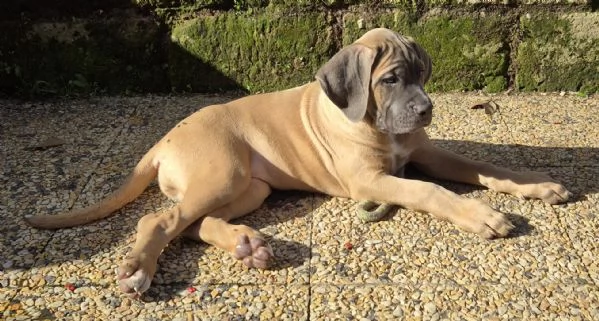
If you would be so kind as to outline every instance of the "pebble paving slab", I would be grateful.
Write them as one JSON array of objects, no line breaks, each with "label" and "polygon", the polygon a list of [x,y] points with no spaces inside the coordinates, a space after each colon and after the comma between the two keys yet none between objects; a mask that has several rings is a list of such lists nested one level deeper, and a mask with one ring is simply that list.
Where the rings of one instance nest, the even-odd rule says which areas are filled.
[{"label": "pebble paving slab", "polygon": [[[435,120],[427,131],[437,144],[470,157],[517,169],[546,171],[566,185],[575,194],[571,203],[552,207],[539,201],[528,201],[463,184],[432,180],[465,196],[481,198],[508,215],[517,226],[510,238],[486,241],[423,214],[397,207],[381,222],[365,224],[354,215],[355,201],[302,192],[276,192],[256,211],[238,221],[261,230],[272,244],[277,258],[271,271],[249,270],[218,249],[181,238],[175,239],[163,253],[153,285],[141,300],[132,300],[118,293],[113,271],[133,243],[136,223],[141,216],[173,206],[153,184],[138,199],[108,219],[85,226],[55,231],[40,231],[27,227],[21,218],[26,214],[53,213],[93,203],[117,187],[144,152],[177,122],[200,107],[233,99],[228,95],[109,97],[31,102],[0,100],[0,219],[0,320],[86,320],[109,319],[154,320],[323,320],[344,319],[381,320],[599,320],[599,97],[551,94],[486,95],[474,93],[434,94]],[[490,100],[494,101],[494,111],[475,107]],[[413,178],[433,180],[412,172]]]}]

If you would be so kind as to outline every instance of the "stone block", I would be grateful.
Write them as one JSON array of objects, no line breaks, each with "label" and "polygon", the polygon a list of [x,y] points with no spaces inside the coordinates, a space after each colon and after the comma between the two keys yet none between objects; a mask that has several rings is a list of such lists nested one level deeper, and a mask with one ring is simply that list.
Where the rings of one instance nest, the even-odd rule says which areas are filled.
[{"label": "stone block", "polygon": [[162,91],[169,90],[165,62],[164,39],[159,22],[149,17],[127,15],[126,17],[113,17],[105,19],[70,19],[66,21],[40,21],[29,24],[18,21],[6,22],[0,25],[0,30],[12,30],[0,33],[0,91],[27,95],[64,94],[88,93],[97,91],[111,93]]},{"label": "stone block", "polygon": [[597,92],[599,88],[599,13],[529,13],[522,16],[520,20],[520,25],[522,40],[518,46],[515,67],[517,71],[516,78],[516,85],[520,90],[529,91],[553,91],[564,90],[591,93]]},{"label": "stone block", "polygon": [[412,37],[426,49],[433,61],[433,75],[426,88],[431,91],[482,90],[490,92],[496,92],[506,89],[509,51],[508,43],[509,39],[509,31],[505,26],[510,24],[511,17],[494,14],[486,14],[482,12],[472,15],[457,15],[444,12],[428,15],[422,19],[416,21],[407,11],[397,10],[392,10],[385,13],[370,14],[366,13],[354,13],[346,14],[343,19],[343,43],[347,44],[353,41],[366,31],[375,27],[386,27]]},{"label": "stone block", "polygon": [[169,58],[169,74],[174,90],[199,91],[223,90],[240,86],[250,92],[261,92],[288,88],[312,81],[317,70],[334,52],[332,33],[326,13],[314,12],[299,13],[282,10],[265,9],[251,13],[243,13],[229,12],[203,16],[179,22],[172,30],[171,47]]}]

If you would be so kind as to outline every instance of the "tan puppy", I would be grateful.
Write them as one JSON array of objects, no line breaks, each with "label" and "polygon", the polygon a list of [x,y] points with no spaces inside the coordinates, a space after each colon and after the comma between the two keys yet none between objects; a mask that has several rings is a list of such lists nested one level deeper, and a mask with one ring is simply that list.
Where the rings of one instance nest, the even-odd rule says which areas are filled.
[{"label": "tan puppy", "polygon": [[147,290],[157,268],[157,259],[167,244],[179,234],[210,243],[231,253],[249,267],[265,268],[273,257],[272,251],[259,232],[247,226],[228,224],[231,219],[242,216],[259,207],[273,188],[307,190],[348,198],[396,204],[453,222],[463,229],[487,238],[506,236],[512,227],[506,217],[479,200],[465,198],[432,183],[395,177],[409,161],[427,174],[444,179],[486,186],[494,190],[528,198],[538,198],[552,204],[566,201],[570,194],[564,187],[544,174],[533,172],[515,172],[488,164],[469,160],[432,145],[423,128],[431,122],[432,103],[422,88],[431,75],[431,60],[422,48],[412,40],[386,29],[375,29],[340,51],[318,71],[315,82],[285,91],[246,97],[226,104],[204,108],[180,122],[145,155],[121,187],[97,205],[59,215],[28,217],[27,221],[34,227],[53,229],[83,224],[105,217],[133,200],[157,177],[162,191],[169,197],[179,201],[178,205],[162,213],[146,215],[139,221],[135,245],[119,268],[118,276],[121,290],[134,296]]}]

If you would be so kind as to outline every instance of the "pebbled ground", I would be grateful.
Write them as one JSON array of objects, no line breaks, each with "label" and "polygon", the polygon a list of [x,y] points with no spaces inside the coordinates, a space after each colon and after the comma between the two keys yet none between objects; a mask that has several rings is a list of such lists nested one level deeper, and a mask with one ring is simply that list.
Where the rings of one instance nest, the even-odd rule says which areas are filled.
[{"label": "pebbled ground", "polygon": [[[21,218],[26,214],[57,212],[94,202],[116,187],[143,153],[175,123],[199,107],[232,99],[227,95],[100,97],[39,102],[0,100],[0,320],[52,319],[79,320],[90,319],[189,320],[260,319],[270,320],[391,319],[599,320],[599,97],[583,98],[568,94],[503,94],[491,96],[475,93],[434,94],[435,118],[427,132],[441,145],[465,155],[517,169],[544,170],[564,183],[575,196],[567,205],[551,206],[538,201],[527,201],[462,184],[438,182],[457,192],[484,200],[509,215],[516,227],[510,238],[486,241],[422,214],[399,208],[381,222],[365,224],[354,215],[355,201],[299,192],[277,192],[256,212],[239,220],[262,231],[277,257],[271,270],[250,270],[221,250],[179,238],[164,251],[152,288],[138,301],[121,294],[113,273],[133,242],[135,224],[142,215],[172,206],[154,184],[138,199],[109,219],[85,226],[57,231],[39,231],[27,227]],[[492,99],[500,109],[492,114],[472,107]]]}]

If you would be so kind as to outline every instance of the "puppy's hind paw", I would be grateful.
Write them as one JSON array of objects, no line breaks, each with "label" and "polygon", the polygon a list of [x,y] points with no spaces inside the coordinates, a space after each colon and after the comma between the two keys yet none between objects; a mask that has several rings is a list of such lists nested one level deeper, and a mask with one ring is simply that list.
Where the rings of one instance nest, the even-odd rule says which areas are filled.
[{"label": "puppy's hind paw", "polygon": [[137,262],[133,260],[125,260],[116,271],[119,288],[122,292],[133,298],[139,298],[143,292],[147,291],[151,285],[152,277],[145,269],[141,268]]},{"label": "puppy's hind paw", "polygon": [[236,259],[241,260],[244,264],[250,268],[256,268],[265,269],[269,267],[270,263],[274,258],[274,255],[271,247],[262,237],[249,237],[244,234],[239,236],[238,235],[237,243],[233,255]]}]

